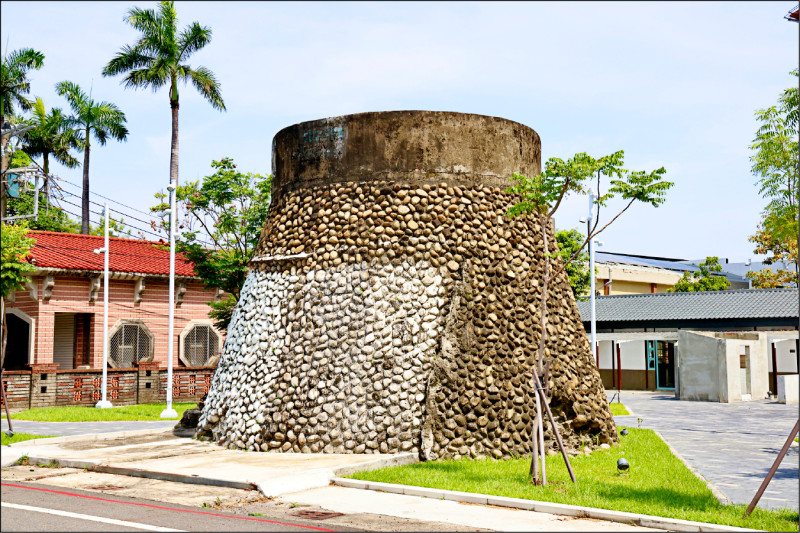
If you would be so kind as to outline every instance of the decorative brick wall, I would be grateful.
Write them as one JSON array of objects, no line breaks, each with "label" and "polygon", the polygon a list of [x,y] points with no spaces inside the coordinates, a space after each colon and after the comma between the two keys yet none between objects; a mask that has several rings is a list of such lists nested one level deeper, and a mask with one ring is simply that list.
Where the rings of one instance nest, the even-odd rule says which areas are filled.
[{"label": "decorative brick wall", "polygon": [[[5,397],[8,401],[10,410],[25,409],[29,407],[30,401],[30,393],[31,375],[30,371],[5,371],[3,374],[3,386],[5,390]],[[2,398],[0,398],[0,405],[4,405]]]},{"label": "decorative brick wall", "polygon": [[[31,408],[78,405],[93,406],[102,398],[102,369],[57,370],[57,365],[30,365],[32,370],[3,372],[3,382],[10,410],[22,410]],[[108,369],[107,399],[115,406],[162,402],[166,401],[167,370],[156,363],[138,363],[136,369]],[[200,400],[209,388],[215,367],[173,368],[173,402],[195,402]]]}]

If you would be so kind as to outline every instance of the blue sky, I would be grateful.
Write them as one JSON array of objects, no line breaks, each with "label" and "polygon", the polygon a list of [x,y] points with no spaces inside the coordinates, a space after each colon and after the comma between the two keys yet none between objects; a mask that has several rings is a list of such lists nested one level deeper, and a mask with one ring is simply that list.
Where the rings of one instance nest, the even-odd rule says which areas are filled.
[{"label": "blue sky", "polygon": [[[271,139],[279,129],[298,122],[358,112],[409,109],[444,110],[499,116],[528,125],[541,135],[543,160],[585,152],[598,157],[623,148],[628,168],[650,170],[663,165],[675,185],[663,207],[633,206],[601,236],[606,251],[694,259],[716,254],[734,261],[759,258],[746,238],[754,232],[766,201],[759,197],[750,171],[749,146],[757,127],[753,111],[774,104],[782,90],[798,81],[788,73],[798,66],[798,25],[782,18],[797,2],[665,2],[357,3],[175,2],[181,27],[195,20],[213,29],[213,41],[189,61],[212,69],[220,79],[227,112],[217,112],[189,86],[181,89],[180,128],[180,180],[194,180],[210,173],[210,160],[233,156],[240,170],[271,173]],[[138,34],[122,20],[130,6],[155,7],[155,2],[2,2],[2,50],[32,47],[45,53],[45,67],[31,74],[32,95],[41,96],[48,107],[68,107],[54,92],[55,83],[69,79],[92,91],[93,98],[115,102],[128,117],[129,140],[93,147],[90,168],[91,190],[145,211],[154,203],[152,194],[164,188],[169,178],[170,113],[167,92],[123,90],[119,78],[103,78],[100,71],[122,45],[134,42]],[[586,198],[570,198],[555,216],[558,228],[578,227],[587,209]],[[55,165],[54,174],[80,184],[81,170]],[[606,222],[622,205],[614,203],[600,215]]]}]

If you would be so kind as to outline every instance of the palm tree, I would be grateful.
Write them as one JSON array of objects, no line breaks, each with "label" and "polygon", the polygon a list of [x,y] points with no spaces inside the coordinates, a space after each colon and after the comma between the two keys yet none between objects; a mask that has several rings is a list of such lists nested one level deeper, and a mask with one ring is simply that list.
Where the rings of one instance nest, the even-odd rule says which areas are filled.
[{"label": "palm tree", "polygon": [[73,128],[80,147],[84,149],[81,234],[89,234],[89,176],[90,138],[93,134],[99,145],[105,145],[109,136],[115,139],[122,141],[127,139],[128,130],[125,126],[126,119],[124,113],[118,109],[116,105],[105,101],[97,103],[76,84],[71,82],[65,81],[56,84],[56,91],[61,96],[65,96],[71,108],[73,114],[64,119],[67,128]]},{"label": "palm tree", "polygon": [[13,115],[15,103],[23,110],[30,110],[33,104],[24,96],[30,92],[30,83],[26,76],[31,69],[39,69],[43,65],[44,57],[43,53],[28,48],[13,51],[3,58],[0,68],[0,125],[4,124],[6,115]]},{"label": "palm tree", "polygon": [[177,15],[172,1],[161,1],[157,10],[133,8],[129,11],[125,20],[142,34],[133,46],[125,45],[103,70],[104,77],[127,73],[122,82],[126,88],[150,88],[155,90],[168,85],[172,120],[170,171],[170,182],[178,186],[178,117],[179,105],[178,82],[191,82],[201,95],[217,110],[226,110],[220,92],[220,85],[212,71],[202,66],[193,68],[186,62],[190,56],[211,41],[211,29],[194,22],[181,31],[177,31]]},{"label": "palm tree", "polygon": [[67,126],[65,117],[60,108],[52,108],[48,114],[41,98],[37,97],[33,105],[32,116],[28,123],[36,127],[22,134],[22,138],[24,142],[23,151],[32,157],[43,156],[43,172],[49,175],[49,156],[52,155],[55,160],[68,168],[76,168],[79,164],[78,160],[70,154],[70,150],[79,147],[80,143],[75,131]]},{"label": "palm tree", "polygon": [[[28,72],[32,69],[38,70],[43,65],[44,57],[42,53],[29,48],[14,51],[3,57],[0,67],[0,128],[4,127],[6,115],[13,115],[15,104],[25,111],[31,108],[31,104],[25,96],[30,92],[30,83],[27,77]],[[0,217],[6,217],[6,206],[7,192],[5,186],[0,186]],[[1,144],[3,148],[2,159],[0,163],[0,170],[6,171],[8,158],[5,148],[10,138],[2,136]]]}]

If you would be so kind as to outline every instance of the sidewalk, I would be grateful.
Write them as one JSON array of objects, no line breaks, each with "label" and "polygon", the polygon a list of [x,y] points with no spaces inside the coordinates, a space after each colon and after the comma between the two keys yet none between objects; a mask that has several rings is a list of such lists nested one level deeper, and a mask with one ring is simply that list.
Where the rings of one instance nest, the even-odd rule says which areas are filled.
[{"label": "sidewalk", "polygon": [[[513,531],[517,530],[614,531],[666,529],[684,531],[724,531],[738,529],[620,512],[494,497],[401,486],[379,486],[340,478],[357,471],[415,462],[418,458],[412,454],[384,455],[272,453],[259,453],[225,449],[210,443],[177,437],[171,430],[142,430],[137,431],[25,441],[2,447],[2,463],[6,466],[25,454],[31,463],[46,463],[54,459],[62,466],[137,477],[184,483],[246,489],[258,488],[263,495],[296,503],[315,504],[332,511],[347,513],[357,512],[443,522],[470,527]],[[333,480],[338,486],[329,486]]]}]

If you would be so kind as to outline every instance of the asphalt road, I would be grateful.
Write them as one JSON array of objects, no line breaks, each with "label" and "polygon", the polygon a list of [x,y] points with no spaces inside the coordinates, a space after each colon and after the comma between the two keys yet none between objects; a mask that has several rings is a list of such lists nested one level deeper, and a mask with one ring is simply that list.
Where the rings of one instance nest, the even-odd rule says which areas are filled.
[{"label": "asphalt road", "polygon": [[[11,483],[3,482],[1,492],[0,530],[4,532],[19,531],[232,531],[333,531],[318,521],[306,520],[272,520],[266,517],[244,517],[227,513],[171,504],[159,504],[149,500],[121,497],[113,497],[80,490],[55,488],[36,483],[17,482]],[[340,527],[336,530],[347,530]]]}]

